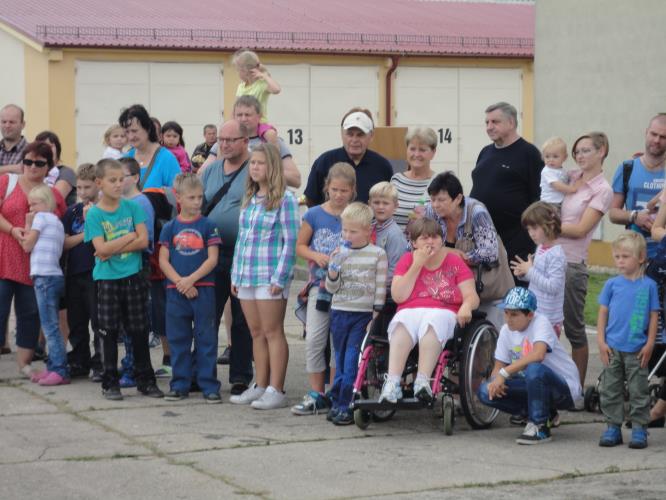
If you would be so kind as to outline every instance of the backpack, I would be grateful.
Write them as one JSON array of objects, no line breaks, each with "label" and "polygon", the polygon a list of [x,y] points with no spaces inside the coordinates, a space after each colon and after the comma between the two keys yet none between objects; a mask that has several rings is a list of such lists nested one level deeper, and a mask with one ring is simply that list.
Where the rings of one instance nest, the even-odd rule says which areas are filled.
[{"label": "backpack", "polygon": [[178,214],[177,204],[173,188],[146,188],[143,192],[150,202],[153,208],[155,216],[154,219],[154,239],[153,243],[157,243],[162,229],[166,223],[175,218]]}]

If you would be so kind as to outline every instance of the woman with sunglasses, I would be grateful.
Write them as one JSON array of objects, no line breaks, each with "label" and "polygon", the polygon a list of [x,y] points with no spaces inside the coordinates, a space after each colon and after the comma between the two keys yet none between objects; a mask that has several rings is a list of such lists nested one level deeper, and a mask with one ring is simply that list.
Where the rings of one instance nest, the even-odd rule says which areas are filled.
[{"label": "woman with sunglasses", "polygon": [[[30,210],[28,200],[28,194],[33,187],[43,184],[48,171],[54,166],[53,152],[50,146],[43,142],[32,142],[23,151],[23,174],[7,174],[0,176],[0,345],[4,345],[7,329],[7,320],[9,316],[12,298],[15,304],[17,359],[19,369],[22,374],[29,377],[31,373],[30,363],[38,340],[40,325],[36,300],[30,275],[29,254],[24,251],[20,244],[26,233],[25,228],[26,216]],[[58,189],[52,188],[57,203],[56,214],[61,218],[66,209],[64,200]]]}]

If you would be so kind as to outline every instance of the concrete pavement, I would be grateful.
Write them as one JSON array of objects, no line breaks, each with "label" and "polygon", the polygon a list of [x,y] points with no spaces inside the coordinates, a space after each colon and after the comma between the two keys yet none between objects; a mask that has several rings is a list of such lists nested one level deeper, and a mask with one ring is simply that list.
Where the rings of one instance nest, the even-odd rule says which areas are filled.
[{"label": "concrete pavement", "polygon": [[[98,384],[76,379],[70,386],[44,388],[18,377],[13,355],[0,358],[0,497],[10,499],[37,496],[48,499],[129,498],[226,498],[237,497],[280,498],[484,498],[492,497],[585,498],[665,498],[666,490],[662,475],[666,470],[666,430],[651,430],[648,450],[630,450],[626,445],[608,450],[596,446],[603,427],[601,414],[562,412],[563,425],[553,431],[553,442],[528,448],[513,443],[521,429],[510,425],[504,415],[487,431],[472,431],[459,415],[453,436],[444,436],[440,420],[430,411],[399,412],[389,423],[372,423],[365,432],[354,426],[334,427],[321,416],[293,417],[288,409],[264,412],[229,404],[226,366],[218,374],[223,383],[223,405],[206,405],[198,393],[183,402],[171,403],[139,396],[134,389],[123,390],[126,400],[112,403],[102,398]],[[306,389],[304,369],[304,343],[290,302],[287,325],[291,356],[286,387],[291,404],[297,403]],[[588,381],[596,380],[601,364],[592,352]],[[161,350],[152,349],[154,365],[161,359]],[[167,380],[158,383],[166,391]]]}]

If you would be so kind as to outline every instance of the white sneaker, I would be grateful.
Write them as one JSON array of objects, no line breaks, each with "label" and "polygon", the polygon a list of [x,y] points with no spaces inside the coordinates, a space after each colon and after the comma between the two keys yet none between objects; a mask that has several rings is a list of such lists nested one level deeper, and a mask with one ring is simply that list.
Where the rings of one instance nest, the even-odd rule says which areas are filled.
[{"label": "white sneaker", "polygon": [[380,396],[377,402],[387,401],[395,404],[400,399],[402,399],[402,390],[399,383],[397,384],[391,380],[387,374],[385,374],[385,379]]},{"label": "white sneaker", "polygon": [[258,399],[252,402],[251,405],[254,409],[263,410],[269,410],[274,409],[283,408],[288,406],[288,401],[286,396],[284,393],[276,391],[265,391],[262,396]]},{"label": "white sneaker", "polygon": [[417,377],[414,382],[413,388],[414,396],[418,399],[424,401],[429,402],[433,399],[432,390],[430,386],[430,382],[427,378],[423,377]]},{"label": "white sneaker", "polygon": [[239,395],[234,395],[230,397],[230,403],[234,404],[243,405],[251,404],[254,401],[262,397],[265,392],[265,388],[258,387],[256,383]]}]

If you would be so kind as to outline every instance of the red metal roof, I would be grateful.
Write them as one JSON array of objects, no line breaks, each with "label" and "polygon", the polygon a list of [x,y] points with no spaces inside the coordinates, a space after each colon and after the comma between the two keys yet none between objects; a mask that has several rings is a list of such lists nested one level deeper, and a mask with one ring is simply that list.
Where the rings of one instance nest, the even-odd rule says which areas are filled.
[{"label": "red metal roof", "polygon": [[1,21],[45,46],[54,47],[96,47],[229,50],[246,47],[264,51],[373,53],[516,57],[533,58],[534,5],[413,0],[256,0],[142,0],[11,0],[2,0]]}]

